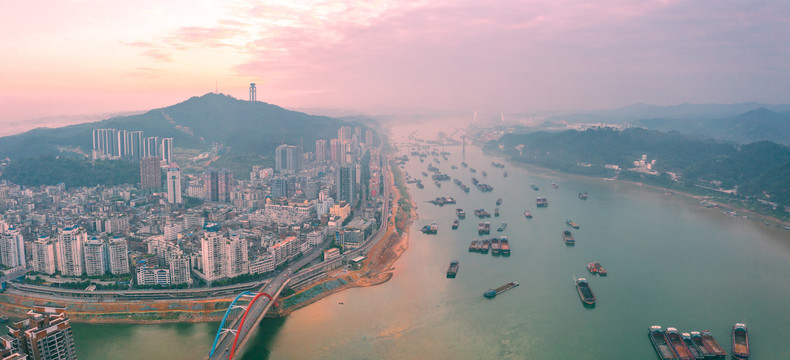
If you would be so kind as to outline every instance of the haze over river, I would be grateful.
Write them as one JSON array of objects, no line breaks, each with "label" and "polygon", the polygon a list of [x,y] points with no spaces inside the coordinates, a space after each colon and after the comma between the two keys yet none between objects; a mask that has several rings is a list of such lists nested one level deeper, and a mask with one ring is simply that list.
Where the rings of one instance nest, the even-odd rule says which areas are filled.
[{"label": "haze over river", "polygon": [[[476,175],[461,166],[461,146],[444,148],[453,154],[438,164],[429,155],[423,164],[404,147],[403,152],[411,157],[404,169],[412,176],[423,180],[425,190],[408,185],[420,215],[411,228],[410,247],[395,265],[395,277],[383,285],[340,292],[297,311],[284,319],[266,319],[242,359],[259,359],[267,355],[272,359],[488,359],[657,359],[646,334],[649,325],[673,326],[684,332],[709,329],[729,354],[731,325],[742,321],[748,325],[754,359],[790,359],[790,312],[787,307],[790,300],[790,231],[700,206],[698,201],[633,184],[526,169],[483,153],[479,148],[467,145],[465,159]],[[218,324],[116,325],[73,324],[80,359],[199,358],[208,351]],[[500,217],[491,217],[492,236],[504,235],[509,237],[512,256],[503,257],[467,252],[470,241],[478,236],[474,209],[482,207],[493,214],[497,197],[503,198]],[[467,195],[450,181],[438,188],[421,174],[430,163],[471,187],[471,177],[494,186],[494,191],[485,194],[473,187]],[[584,308],[574,286],[574,277],[586,277],[598,301],[594,308]],[[491,300],[483,297],[482,292],[510,281],[518,281],[521,285]],[[587,262],[599,261],[608,271],[608,277],[592,276],[586,269]],[[435,206],[425,202],[438,196],[453,196],[458,205]],[[447,279],[444,275],[452,258],[461,261],[457,279]],[[417,127],[405,125],[395,129],[394,141],[401,142]],[[458,230],[450,230],[457,206],[468,213]],[[423,235],[417,229],[433,222],[439,223],[438,235]],[[571,229],[577,244],[570,248],[562,242],[561,231]],[[534,205],[536,196],[548,197],[549,207],[538,209]],[[435,133],[421,124],[419,138],[431,138]],[[564,224],[569,217],[581,226],[575,231]],[[492,160],[506,164],[505,170],[491,167]],[[495,232],[502,221],[509,223],[504,233]],[[590,199],[582,202],[576,194],[587,191]],[[535,218],[526,220],[523,211],[530,210]],[[538,184],[539,191],[530,190],[529,183]]]}]

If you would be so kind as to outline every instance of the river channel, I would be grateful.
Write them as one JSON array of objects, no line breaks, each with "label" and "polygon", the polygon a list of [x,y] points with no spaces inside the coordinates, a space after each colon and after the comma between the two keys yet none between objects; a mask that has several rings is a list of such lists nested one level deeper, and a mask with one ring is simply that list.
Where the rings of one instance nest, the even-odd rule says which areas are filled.
[{"label": "river channel", "polygon": [[[709,329],[729,354],[731,325],[742,321],[749,326],[753,358],[790,359],[788,302],[790,298],[790,231],[700,206],[696,200],[629,183],[581,177],[523,168],[484,153],[477,147],[467,146],[464,155],[458,146],[448,148],[449,160],[429,155],[423,164],[412,155],[404,168],[413,177],[423,179],[424,189],[408,186],[420,214],[412,227],[409,248],[395,265],[394,278],[383,285],[342,291],[299,310],[284,319],[265,319],[242,359],[492,359],[656,359],[646,333],[649,325],[673,326],[684,332]],[[199,358],[208,351],[218,324],[116,325],[73,324],[80,359]],[[491,217],[491,236],[508,236],[513,255],[503,257],[468,252],[469,241],[478,237],[473,209],[481,207],[492,213],[501,196],[500,217]],[[429,163],[470,186],[472,176],[495,187],[490,194],[472,188],[468,195],[448,180],[439,188],[421,175]],[[573,283],[576,277],[586,277],[598,300],[594,309],[582,305]],[[483,298],[483,291],[516,280],[521,285],[492,299]],[[587,272],[586,263],[598,261],[609,271],[605,278]],[[426,202],[438,196],[453,196],[458,204],[439,207]],[[457,279],[447,279],[444,275],[452,258],[461,261]],[[457,206],[468,213],[458,230],[450,230]],[[569,228],[577,239],[574,247],[565,246],[560,233]],[[439,223],[438,235],[424,235],[417,229],[433,222]],[[535,208],[535,197],[546,196],[549,207]],[[405,127],[396,130],[396,142],[412,131]],[[569,217],[581,226],[578,230],[570,229],[565,223]],[[501,234],[494,230],[504,221],[509,225]],[[506,163],[506,169],[493,168],[491,161]],[[577,197],[584,190],[590,195],[585,202]],[[526,220],[523,211],[530,210],[535,217]],[[460,165],[464,159],[477,174]],[[528,184],[535,183],[540,189],[534,192]]]}]

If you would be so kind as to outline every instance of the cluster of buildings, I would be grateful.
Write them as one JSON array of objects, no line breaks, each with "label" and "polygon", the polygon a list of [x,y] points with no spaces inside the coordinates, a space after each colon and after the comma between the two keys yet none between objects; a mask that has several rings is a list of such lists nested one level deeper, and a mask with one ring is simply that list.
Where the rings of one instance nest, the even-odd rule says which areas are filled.
[{"label": "cluster of buildings", "polygon": [[[157,160],[161,152],[140,147],[141,182],[134,185],[69,188],[66,183],[55,186],[26,187],[0,181],[0,264],[7,269],[28,269],[35,272],[27,278],[44,277],[44,286],[59,282],[90,280],[100,285],[193,287],[265,276],[310,249],[334,242],[341,252],[361,246],[371,236],[381,219],[381,185],[384,160],[378,147],[372,147],[374,132],[359,128],[343,127],[338,130],[338,139],[317,140],[315,152],[304,152],[302,146],[284,144],[276,148],[276,168],[253,166],[248,179],[239,179],[228,169],[210,168],[183,174],[175,163]],[[142,133],[110,129],[94,130],[94,154],[125,158],[139,152],[127,152],[127,139],[142,138]],[[202,199],[188,207],[184,200],[188,197]],[[327,143],[341,144],[331,150]]]},{"label": "cluster of buildings", "polygon": [[72,329],[64,308],[39,306],[35,306],[33,310],[28,311],[25,318],[7,325],[8,332],[0,336],[0,359],[7,360],[48,360],[52,359],[67,360],[76,360],[77,356]]},{"label": "cluster of buildings", "polygon": [[92,133],[92,150],[91,155],[94,160],[101,159],[105,159],[114,160],[118,159],[139,160],[146,157],[157,157],[167,164],[171,163],[173,159],[173,138],[145,137],[142,131],[133,131],[113,129],[94,129]]}]

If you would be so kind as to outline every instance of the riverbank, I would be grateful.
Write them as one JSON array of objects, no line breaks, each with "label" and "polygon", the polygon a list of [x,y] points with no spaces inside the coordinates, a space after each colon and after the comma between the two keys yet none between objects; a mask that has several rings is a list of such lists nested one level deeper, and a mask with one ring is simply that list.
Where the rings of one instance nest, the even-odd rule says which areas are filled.
[{"label": "riverbank", "polygon": [[[592,176],[569,173],[554,169],[516,161],[509,157],[499,153],[494,153],[483,148],[484,152],[490,156],[494,156],[508,162],[513,166],[544,173],[549,176],[558,177],[559,175],[589,179],[600,179],[606,181],[612,181],[642,186],[657,192],[668,193],[694,199],[701,201],[705,200],[711,202],[724,211],[738,213],[738,216],[743,215],[749,219],[754,221],[774,223],[772,224],[779,227],[790,227],[790,221],[754,211],[743,206],[734,205],[730,202],[724,202],[720,199],[707,195],[696,194],[673,188],[667,188],[652,184],[629,180],[625,180],[617,178],[603,178],[596,176]],[[733,199],[724,199],[727,200],[735,200]]]},{"label": "riverbank", "polygon": [[373,286],[382,284],[393,278],[394,264],[409,247],[409,228],[417,216],[416,207],[403,183],[400,169],[392,165],[392,183],[399,186],[393,186],[393,204],[401,204],[397,209],[393,218],[393,222],[389,224],[383,239],[372,248],[360,269],[352,272],[342,269],[337,269],[330,273],[327,278],[295,293],[287,298],[283,298],[280,306],[272,310],[271,316],[286,316],[292,312],[333,294],[352,288]]}]

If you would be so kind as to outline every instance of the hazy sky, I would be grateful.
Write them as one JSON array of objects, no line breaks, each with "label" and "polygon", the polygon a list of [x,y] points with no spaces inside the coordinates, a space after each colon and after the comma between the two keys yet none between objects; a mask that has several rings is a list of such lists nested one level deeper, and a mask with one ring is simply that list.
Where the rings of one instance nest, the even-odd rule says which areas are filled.
[{"label": "hazy sky", "polygon": [[245,99],[249,82],[258,83],[258,99],[287,107],[330,107],[366,109],[377,106],[436,109],[511,111],[608,108],[640,102],[659,104],[754,101],[785,104],[790,98],[790,1],[649,1],[586,1],[440,0],[418,1],[310,1],[292,0],[242,1],[160,0],[112,1],[84,0],[22,1],[0,0],[0,123],[43,116],[149,109],[168,105],[214,90],[216,81],[221,92]]}]

